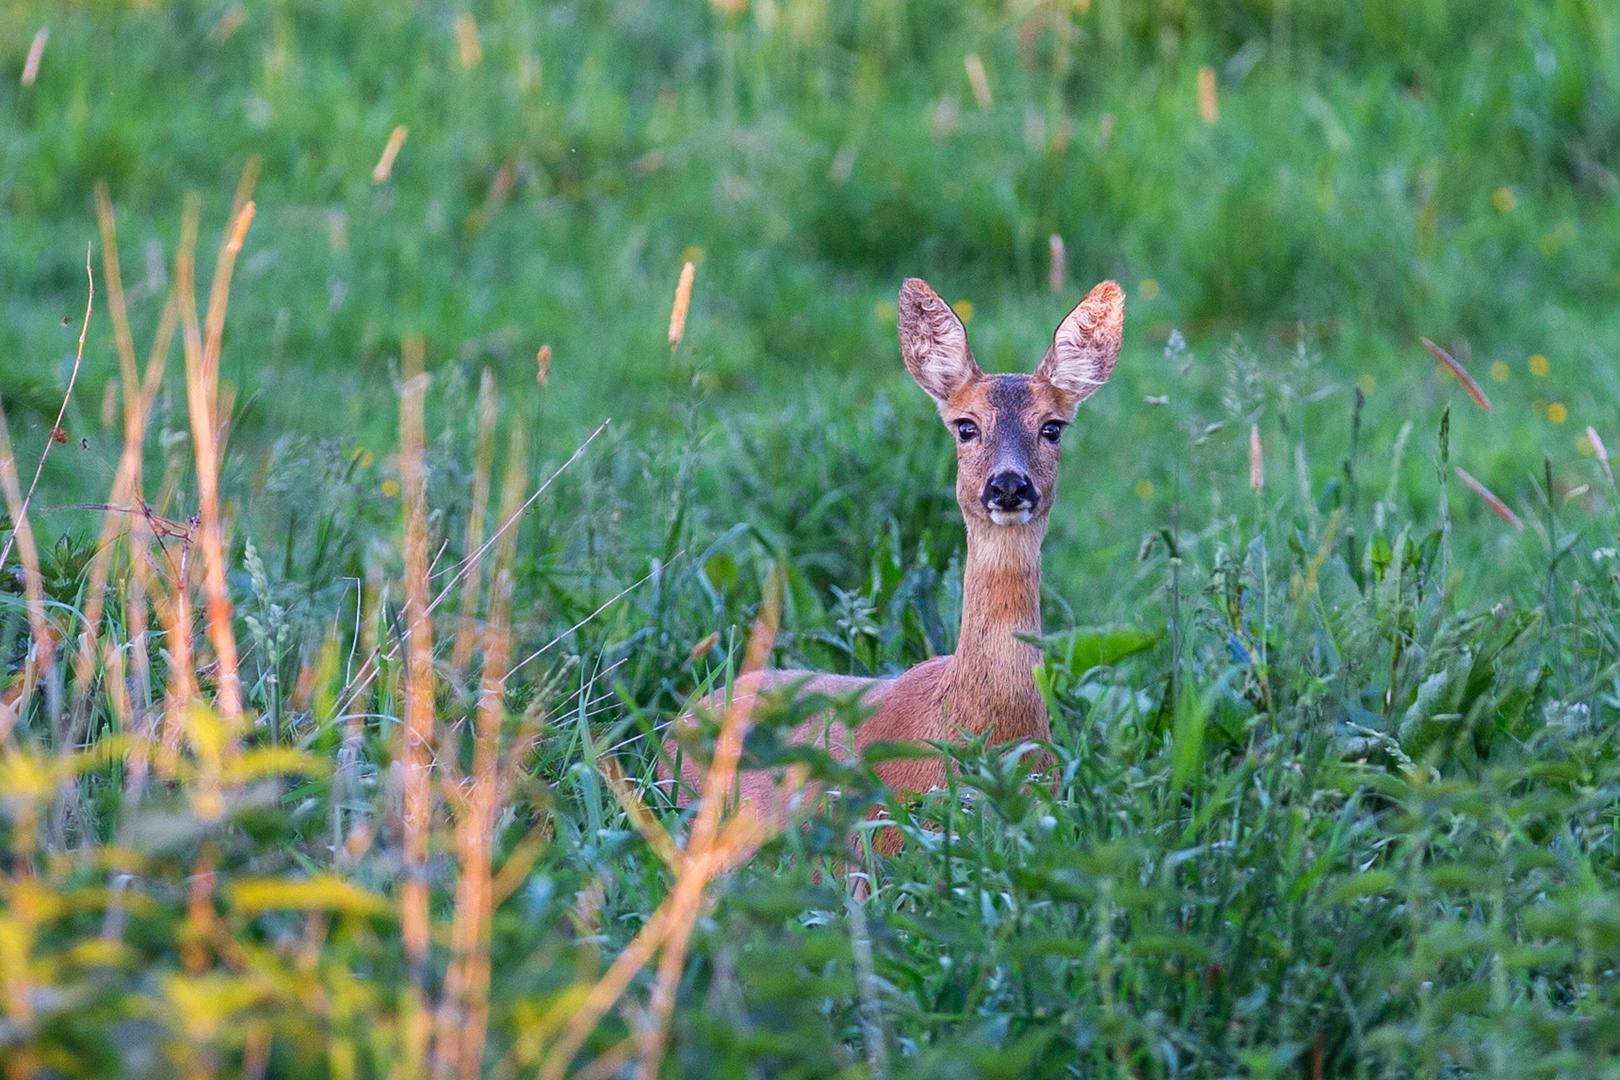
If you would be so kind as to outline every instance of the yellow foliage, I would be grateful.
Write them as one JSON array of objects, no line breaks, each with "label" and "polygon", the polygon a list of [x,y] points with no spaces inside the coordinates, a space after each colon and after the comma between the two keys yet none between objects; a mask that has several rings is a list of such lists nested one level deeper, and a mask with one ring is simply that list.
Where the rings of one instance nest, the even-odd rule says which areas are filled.
[{"label": "yellow foliage", "polygon": [[330,910],[355,915],[372,916],[389,914],[391,907],[386,899],[330,874],[323,874],[304,880],[292,880],[273,878],[256,878],[239,880],[228,885],[225,890],[227,901],[234,910],[251,916],[271,911]]},{"label": "yellow foliage", "polygon": [[261,747],[246,751],[229,759],[223,767],[223,777],[227,783],[238,784],[280,775],[295,774],[311,777],[323,777],[334,768],[331,762],[288,747]]}]

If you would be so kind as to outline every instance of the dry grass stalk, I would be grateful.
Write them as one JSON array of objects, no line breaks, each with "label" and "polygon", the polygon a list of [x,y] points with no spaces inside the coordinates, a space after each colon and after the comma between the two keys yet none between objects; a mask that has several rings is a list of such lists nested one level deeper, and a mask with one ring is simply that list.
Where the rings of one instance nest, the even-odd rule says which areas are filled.
[{"label": "dry grass stalk", "polygon": [[423,410],[427,378],[423,371],[424,349],[421,337],[412,335],[402,342],[401,357],[404,382],[401,398],[401,482],[404,505],[404,568],[406,641],[405,720],[403,732],[403,883],[401,889],[402,939],[411,968],[414,998],[401,1020],[402,1066],[407,1077],[421,1076],[427,1037],[425,1006],[429,941],[429,902],[428,861],[432,808],[431,776],[435,717],[431,619],[429,613],[429,580],[424,427]]},{"label": "dry grass stalk", "polygon": [[1426,337],[1420,337],[1421,343],[1440,364],[1457,379],[1475,403],[1487,412],[1493,411],[1491,404],[1479,385],[1459,362],[1454,359],[1450,354]]},{"label": "dry grass stalk", "polygon": [[476,641],[476,613],[482,580],[481,561],[493,462],[493,444],[497,415],[496,381],[492,369],[485,367],[481,377],[478,406],[478,424],[469,512],[463,549],[469,551],[465,576],[467,582],[461,594],[460,617],[451,662],[452,670],[459,673],[466,669],[472,658]]},{"label": "dry grass stalk", "polygon": [[[193,656],[193,618],[190,595],[189,560],[194,530],[191,526],[178,527],[152,514],[141,502],[137,538],[148,534],[162,556],[162,572],[169,586],[148,591],[165,632],[170,656],[170,678],[165,697],[164,722],[154,766],[160,778],[171,779],[175,772],[186,711],[197,694]],[[200,212],[200,199],[190,194],[183,209],[180,241],[175,263],[174,293],[176,312],[181,315],[190,297],[191,317],[184,333],[197,341],[196,351],[200,354],[200,335],[197,331],[193,286],[196,244]],[[137,579],[143,587],[151,582],[143,577]]]},{"label": "dry grass stalk", "polygon": [[1522,520],[1498,497],[1460,466],[1454,466],[1455,472],[1465,485],[1485,502],[1491,511],[1518,531],[1524,528]]},{"label": "dry grass stalk", "polygon": [[[176,327],[177,315],[172,295],[165,303],[144,378],[138,372],[122,281],[113,208],[106,185],[98,181],[95,191],[109,309],[114,327],[124,403],[124,443],[109,497],[112,508],[105,512],[88,579],[79,649],[74,664],[74,736],[86,720],[86,705],[97,649],[97,637],[105,605],[105,595],[117,538],[137,525],[139,514],[124,511],[137,503],[141,494],[142,452],[150,411],[161,385],[167,354]],[[138,563],[145,545],[138,541],[130,557]],[[132,606],[126,606],[126,619],[132,618]],[[148,531],[136,529],[143,542]]]},{"label": "dry grass stalk", "polygon": [[[62,424],[73,393],[82,363],[84,348],[94,299],[94,282],[91,267],[92,248],[88,244],[85,265],[88,283],[87,301],[75,359],[65,393],[50,435],[46,440],[40,456],[32,482],[18,512],[13,514],[13,521],[20,523],[28,508],[37,488],[47,458],[58,434],[63,431]],[[0,552],[0,571],[3,571],[17,534],[15,532]]]},{"label": "dry grass stalk", "polygon": [[36,32],[31,43],[20,78],[20,85],[24,87],[31,87],[36,81],[49,35],[49,27],[41,27]]},{"label": "dry grass stalk", "polygon": [[1260,494],[1264,486],[1264,462],[1261,441],[1257,424],[1251,424],[1249,447],[1249,481],[1251,489],[1256,495]]},{"label": "dry grass stalk", "polygon": [[1055,295],[1060,295],[1064,291],[1066,282],[1066,252],[1063,238],[1057,232],[1049,236],[1049,291]]},{"label": "dry grass stalk", "polygon": [[1214,125],[1218,120],[1218,99],[1215,73],[1212,67],[1206,65],[1199,69],[1197,77],[1198,109],[1200,117],[1205,125]]},{"label": "dry grass stalk", "polygon": [[397,125],[390,134],[381,156],[372,172],[373,183],[380,185],[389,179],[395,161],[408,136],[408,128],[404,125]]},{"label": "dry grass stalk", "polygon": [[552,357],[552,350],[550,344],[542,344],[537,353],[537,380],[540,385],[547,385],[549,376],[549,368]]},{"label": "dry grass stalk", "polygon": [[226,580],[227,567],[218,485],[224,433],[218,417],[218,364],[234,264],[254,214],[254,204],[247,198],[258,169],[256,158],[248,163],[237,196],[241,204],[228,226],[216,262],[205,323],[199,327],[195,297],[195,266],[193,257],[177,261],[176,284],[186,357],[187,399],[195,454],[200,520],[199,537],[203,558],[207,634],[215,652],[217,705],[228,726],[234,728],[243,708],[232,615]]},{"label": "dry grass stalk", "polygon": [[669,326],[669,341],[672,352],[677,349],[683,337],[688,314],[695,271],[695,264],[689,261],[684,264],[680,274]]},{"label": "dry grass stalk", "polygon": [[964,65],[977,106],[981,110],[989,110],[993,105],[993,99],[985,67],[978,54],[970,53],[964,57]]},{"label": "dry grass stalk", "polygon": [[[496,549],[484,641],[484,664],[475,720],[472,771],[454,835],[460,865],[451,937],[452,961],[446,980],[443,1015],[457,1021],[441,1034],[439,1060],[446,1076],[453,1060],[460,1080],[475,1080],[480,1074],[489,1016],[490,948],[493,909],[492,862],[495,824],[501,800],[499,769],[510,646],[510,625],[513,583],[512,571],[518,530],[507,533]],[[513,427],[500,509],[503,517],[518,512],[527,482],[527,445],[521,424]]]}]

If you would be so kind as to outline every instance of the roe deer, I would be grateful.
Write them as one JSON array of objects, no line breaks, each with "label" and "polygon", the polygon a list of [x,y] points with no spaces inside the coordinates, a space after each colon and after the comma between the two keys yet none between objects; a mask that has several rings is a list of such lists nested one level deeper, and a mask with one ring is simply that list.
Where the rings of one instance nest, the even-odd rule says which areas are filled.
[{"label": "roe deer", "polygon": [[[936,742],[990,731],[991,744],[1050,738],[1050,719],[1032,673],[1040,651],[1014,634],[1040,634],[1040,552],[1054,495],[1063,429],[1072,422],[1079,404],[1106,382],[1117,360],[1123,330],[1124,294],[1111,280],[1097,285],[1058,326],[1049,349],[1033,375],[985,375],[977,366],[961,321],[936,292],[918,278],[903,283],[898,304],[900,350],[907,370],[935,402],[957,445],[956,497],[966,522],[967,545],[961,625],[956,653],[924,661],[894,678],[866,678],[787,670],[760,671],[740,678],[733,689],[732,708],[748,710],[759,692],[802,682],[802,692],[841,697],[857,693],[873,712],[852,733],[819,717],[801,724],[790,736],[794,743],[818,745],[842,760],[878,741]],[[945,784],[945,762],[938,756],[880,761],[875,772],[893,791],[920,792]],[[756,815],[784,820],[783,789],[764,771],[746,771],[738,779],[739,798]],[[688,757],[682,768],[687,783],[699,791],[698,772]],[[690,733],[695,723],[690,713],[675,725],[678,736]],[[725,703],[718,693],[706,703],[712,710]]]}]

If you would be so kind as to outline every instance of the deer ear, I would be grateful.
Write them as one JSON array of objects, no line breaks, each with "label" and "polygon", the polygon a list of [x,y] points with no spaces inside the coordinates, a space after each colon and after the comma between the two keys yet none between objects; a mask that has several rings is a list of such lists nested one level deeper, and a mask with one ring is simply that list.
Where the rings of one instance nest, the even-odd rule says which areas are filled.
[{"label": "deer ear", "polygon": [[1035,377],[1044,380],[1060,394],[1070,412],[1106,382],[1114,367],[1121,347],[1125,296],[1117,283],[1106,281],[1099,284],[1073,309],[1056,330],[1051,348],[1035,372]]},{"label": "deer ear", "polygon": [[937,402],[944,403],[965,383],[981,374],[968,346],[964,327],[956,315],[937,293],[922,280],[914,278],[903,282],[898,301],[898,320],[900,347],[907,370],[918,384]]}]

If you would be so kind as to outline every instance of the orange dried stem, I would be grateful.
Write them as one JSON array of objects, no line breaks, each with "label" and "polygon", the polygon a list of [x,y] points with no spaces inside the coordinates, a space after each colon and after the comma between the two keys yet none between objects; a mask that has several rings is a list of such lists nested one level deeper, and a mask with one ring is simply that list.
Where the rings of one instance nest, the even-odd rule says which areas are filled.
[{"label": "orange dried stem", "polygon": [[195,303],[194,261],[188,255],[176,271],[187,366],[187,395],[197,473],[206,609],[206,629],[217,660],[217,702],[224,721],[234,730],[242,708],[236,644],[226,578],[226,563],[218,486],[222,435],[217,419],[218,397],[218,364],[234,263],[254,213],[254,204],[247,199],[258,167],[255,159],[248,164],[237,196],[243,202],[228,227],[216,262],[205,326],[199,328]]},{"label": "orange dried stem", "polygon": [[432,631],[429,611],[429,575],[423,406],[427,379],[423,372],[423,342],[414,335],[402,342],[401,354],[404,383],[401,399],[401,478],[404,507],[404,569],[406,640],[405,719],[403,731],[403,881],[400,894],[402,940],[412,971],[412,988],[401,1020],[403,1067],[406,1076],[420,1076],[427,1038],[425,989],[430,932],[427,869],[432,810],[431,768],[434,739],[434,681],[432,663]]}]

